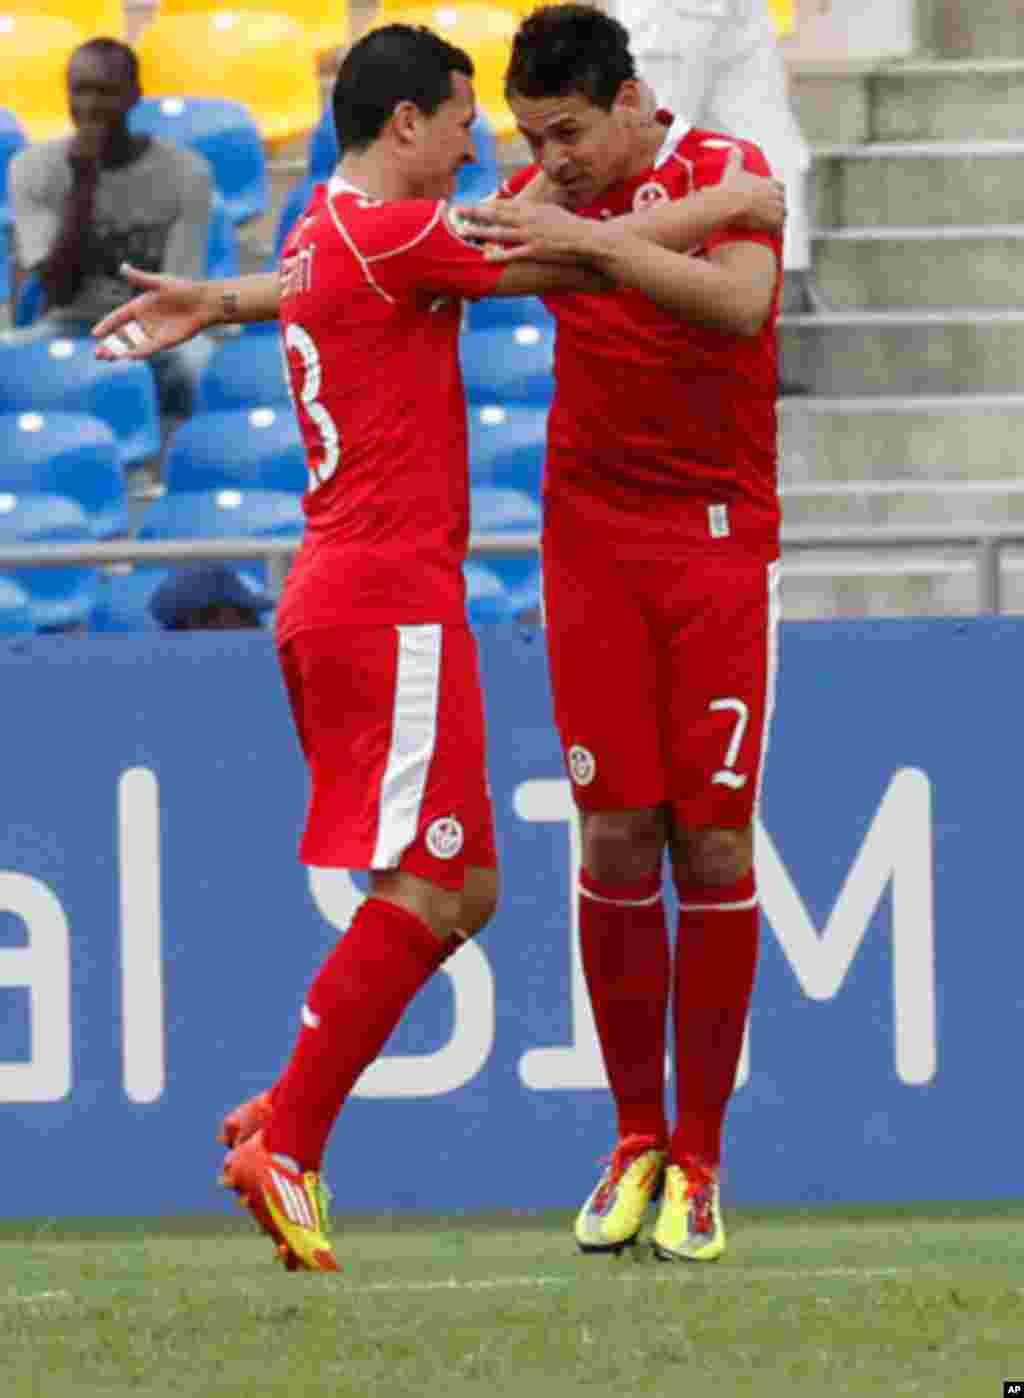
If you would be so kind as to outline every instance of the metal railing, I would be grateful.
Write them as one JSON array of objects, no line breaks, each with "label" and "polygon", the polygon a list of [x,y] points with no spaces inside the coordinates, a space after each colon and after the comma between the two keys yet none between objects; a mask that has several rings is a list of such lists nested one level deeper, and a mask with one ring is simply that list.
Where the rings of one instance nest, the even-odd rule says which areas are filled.
[{"label": "metal railing", "polygon": [[[977,612],[999,614],[1003,608],[1003,553],[1007,548],[1024,545],[1024,527],[979,525],[958,527],[928,526],[839,528],[783,527],[782,534],[783,562],[811,552],[855,550],[901,552],[941,548],[969,554],[973,560],[977,583]],[[137,540],[0,547],[0,570],[27,567],[101,566],[136,563],[154,565],[216,560],[267,562],[272,588],[280,585],[299,540],[249,537],[165,541]],[[537,552],[540,536],[533,531],[498,535],[473,534],[469,551],[476,557],[510,557]]]}]

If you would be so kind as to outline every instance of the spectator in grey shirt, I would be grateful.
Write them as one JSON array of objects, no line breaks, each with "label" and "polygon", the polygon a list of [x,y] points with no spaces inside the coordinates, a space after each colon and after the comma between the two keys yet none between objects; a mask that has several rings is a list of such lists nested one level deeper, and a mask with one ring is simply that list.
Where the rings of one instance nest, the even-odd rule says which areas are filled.
[{"label": "spectator in grey shirt", "polygon": [[[118,273],[124,261],[153,271],[193,278],[204,274],[211,201],[211,177],[207,162],[191,151],[129,130],[127,116],[141,95],[136,54],[129,46],[109,38],[89,39],[73,52],[68,69],[69,107],[75,131],[72,136],[24,148],[11,162],[8,179],[14,217],[15,299],[26,276],[35,274],[46,300],[43,318],[22,335],[52,334],[56,325],[70,335],[88,334],[93,323],[135,295],[135,291]],[[153,358],[162,415],[171,423],[190,414],[196,380],[211,346],[192,342]]]}]

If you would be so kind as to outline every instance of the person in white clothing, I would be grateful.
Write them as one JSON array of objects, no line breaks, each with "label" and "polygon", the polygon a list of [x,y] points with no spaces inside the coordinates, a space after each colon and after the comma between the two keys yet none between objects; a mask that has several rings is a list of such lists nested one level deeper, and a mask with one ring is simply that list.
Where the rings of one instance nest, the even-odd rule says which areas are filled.
[{"label": "person in white clothing", "polygon": [[787,204],[784,262],[790,288],[801,299],[801,309],[820,309],[820,300],[810,276],[810,226],[808,206],[809,150],[790,105],[785,72],[767,0],[609,0],[609,8],[630,32],[632,48],[640,74],[652,88],[658,103],[692,125],[722,131],[755,142],[765,153],[775,173],[786,184]]}]

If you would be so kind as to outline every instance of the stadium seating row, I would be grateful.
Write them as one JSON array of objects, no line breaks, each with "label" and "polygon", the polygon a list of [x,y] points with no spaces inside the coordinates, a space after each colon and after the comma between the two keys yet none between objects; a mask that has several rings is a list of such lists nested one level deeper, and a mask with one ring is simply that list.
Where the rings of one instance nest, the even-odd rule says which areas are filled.
[{"label": "stadium seating row", "polygon": [[[0,415],[17,418],[19,426],[5,437],[5,452],[37,461],[66,452],[76,439],[66,417],[97,419],[114,443],[109,450],[123,474],[152,459],[161,448],[157,401],[152,372],[146,363],[107,363],[96,359],[92,340],[55,335],[25,343],[10,335],[0,336]],[[278,335],[263,328],[222,339],[200,377],[194,420],[183,427],[172,442],[166,470],[168,487],[218,471],[228,480],[257,485],[288,481],[288,489],[302,490],[306,481]],[[516,486],[537,493],[544,424],[549,401],[553,332],[542,320],[547,314],[537,302],[520,311],[534,320],[487,323],[491,312],[480,309],[482,325],[472,324],[462,338],[463,370],[470,410],[471,460],[474,477],[481,483]]]},{"label": "stadium seating row", "polygon": [[[310,132],[320,112],[318,62],[349,39],[350,25],[345,4],[324,6],[311,0],[248,0],[243,10],[212,6],[209,0],[163,0],[156,15],[137,41],[143,91],[152,97],[181,96],[228,98],[250,108],[265,143],[277,146]],[[51,139],[69,128],[63,84],[69,55],[85,38],[102,33],[116,36],[124,32],[120,14],[107,13],[117,0],[50,0],[47,12],[39,13],[29,0],[13,0],[0,18],[0,58],[6,74],[4,103],[15,111],[33,140]],[[515,133],[514,120],[504,100],[503,79],[512,37],[521,17],[514,2],[500,5],[463,0],[443,5],[404,5],[385,0],[378,18],[430,25],[470,52],[475,64],[477,97],[501,138]]]},{"label": "stadium seating row", "polygon": [[[154,587],[166,569],[100,575],[91,566],[54,566],[17,568],[0,574],[0,632],[49,631],[85,626],[95,629],[139,629],[128,622],[144,607],[148,593],[138,574],[151,575]],[[172,541],[195,539],[255,538],[299,540],[303,526],[301,497],[290,490],[221,488],[167,494],[151,506],[138,533],[141,540]],[[0,478],[0,548],[16,545],[90,544],[97,532],[79,502],[60,494],[6,487]],[[471,621],[489,621],[513,618],[539,606],[539,571],[533,556],[470,562],[466,566]],[[470,493],[473,530],[490,534],[537,532],[540,523],[537,503],[523,492],[484,487]],[[121,619],[115,624],[99,606],[102,600]],[[261,566],[248,570],[265,583],[267,570]]]}]

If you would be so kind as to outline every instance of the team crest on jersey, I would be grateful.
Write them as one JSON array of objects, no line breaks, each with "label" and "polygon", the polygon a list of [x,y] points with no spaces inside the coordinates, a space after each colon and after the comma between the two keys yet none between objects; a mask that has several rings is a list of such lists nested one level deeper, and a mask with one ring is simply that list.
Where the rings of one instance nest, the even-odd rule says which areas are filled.
[{"label": "team crest on jersey", "polygon": [[574,782],[580,786],[589,785],[594,779],[596,772],[596,761],[591,751],[580,745],[572,745],[568,751],[568,762],[570,774]]},{"label": "team crest on jersey", "polygon": [[437,858],[445,860],[452,859],[461,851],[464,841],[463,826],[454,816],[436,818],[427,828],[425,839],[429,852]]},{"label": "team crest on jersey", "polygon": [[633,202],[633,211],[639,211],[669,200],[670,196],[664,185],[657,181],[652,180],[644,183],[635,191]]}]

